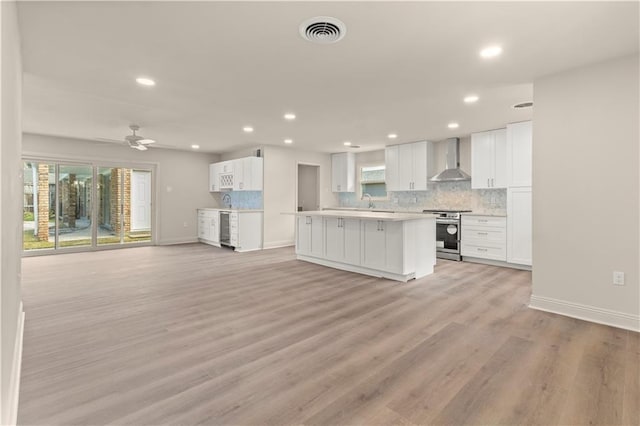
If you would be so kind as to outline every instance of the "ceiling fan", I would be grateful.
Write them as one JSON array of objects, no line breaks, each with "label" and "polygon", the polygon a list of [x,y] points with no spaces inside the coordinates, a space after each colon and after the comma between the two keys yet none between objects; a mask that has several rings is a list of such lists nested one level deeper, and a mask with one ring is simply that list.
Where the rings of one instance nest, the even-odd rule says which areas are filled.
[{"label": "ceiling fan", "polygon": [[137,150],[144,151],[148,149],[148,145],[155,143],[156,140],[145,138],[135,133],[141,128],[136,124],[132,124],[128,127],[132,130],[132,134],[125,137],[125,143],[130,147]]}]

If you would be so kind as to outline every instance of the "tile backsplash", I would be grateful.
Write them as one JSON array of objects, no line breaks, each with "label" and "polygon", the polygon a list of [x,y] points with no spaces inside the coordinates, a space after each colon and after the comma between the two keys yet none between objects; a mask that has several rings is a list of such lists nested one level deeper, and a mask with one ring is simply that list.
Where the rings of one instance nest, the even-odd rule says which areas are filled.
[{"label": "tile backsplash", "polygon": [[211,193],[215,203],[215,207],[220,208],[228,207],[228,203],[223,202],[223,195],[228,194],[230,198],[232,209],[252,209],[258,210],[263,209],[263,191],[230,191],[228,192],[223,192]]},{"label": "tile backsplash", "polygon": [[[428,182],[428,191],[413,191],[389,192],[389,200],[374,200],[375,208],[398,210],[448,209],[471,210],[478,213],[497,214],[506,214],[506,189],[472,189],[470,180],[459,182]],[[339,199],[340,207],[358,207],[367,208],[368,200],[359,200],[355,193],[339,193]]]}]

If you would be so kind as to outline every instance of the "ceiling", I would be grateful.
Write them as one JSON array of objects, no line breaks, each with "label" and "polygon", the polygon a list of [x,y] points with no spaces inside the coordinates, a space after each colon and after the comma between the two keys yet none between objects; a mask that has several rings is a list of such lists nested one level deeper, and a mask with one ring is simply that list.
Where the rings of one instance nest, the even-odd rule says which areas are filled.
[{"label": "ceiling", "polygon": [[[325,152],[345,151],[344,140],[369,151],[388,144],[422,140],[438,140],[504,126],[508,122],[530,119],[533,111],[511,109],[512,104],[533,99],[533,81],[541,76],[639,52],[638,2],[171,2],[20,2],[18,14],[22,41],[24,74],[23,127],[25,132],[88,139],[106,138],[122,141],[132,122],[141,125],[140,134],[170,148],[189,149],[191,144],[198,144],[204,152],[223,152],[261,145],[282,145],[285,138],[293,139],[295,148]],[[306,19],[319,15],[333,16],[346,23],[347,34],[340,42],[329,45],[316,45],[300,38],[298,27]],[[504,54],[489,60],[480,58],[479,51],[488,44],[501,44]],[[157,81],[156,87],[139,87],[134,78],[145,75]],[[468,94],[479,95],[479,101],[468,106],[461,100]],[[283,119],[284,112],[294,112],[297,117],[292,123]],[[252,134],[242,132],[245,124],[255,127]],[[456,130],[446,127],[452,121],[460,123]],[[386,137],[389,133],[399,134],[393,142]]]}]

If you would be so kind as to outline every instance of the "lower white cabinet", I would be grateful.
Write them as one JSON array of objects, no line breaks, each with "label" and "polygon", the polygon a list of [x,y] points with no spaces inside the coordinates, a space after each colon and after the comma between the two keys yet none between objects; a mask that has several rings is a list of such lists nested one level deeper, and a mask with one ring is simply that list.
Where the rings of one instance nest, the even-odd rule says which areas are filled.
[{"label": "lower white cabinet", "polygon": [[[229,216],[229,241],[228,245],[232,246],[237,252],[256,250],[262,249],[262,219],[263,215],[262,211],[245,211],[231,210]],[[201,242],[219,247],[221,246],[220,233],[220,209],[198,209],[198,239]]]},{"label": "lower white cabinet", "polygon": [[296,253],[299,259],[323,265],[355,272],[402,281],[425,276],[433,272],[435,261],[435,219],[428,216],[423,219],[379,220],[372,218],[341,217],[331,214],[317,213],[313,215],[297,214],[296,245]]},{"label": "lower white cabinet", "polygon": [[477,216],[463,215],[461,223],[461,252],[462,256],[499,261],[506,261],[506,238],[507,234],[505,217],[491,216]]},{"label": "lower white cabinet", "polygon": [[403,244],[404,236],[403,229],[404,223],[378,220],[364,220],[362,223],[362,241],[361,245],[362,251],[362,265],[364,266],[399,274],[403,272]]},{"label": "lower white cabinet", "polygon": [[311,216],[299,216],[297,223],[297,234],[296,254],[319,256],[324,256],[324,246],[323,241],[324,237],[323,232],[323,221],[321,217]]},{"label": "lower white cabinet", "polygon": [[516,187],[507,189],[507,262],[516,264],[532,266],[532,191],[531,187]]},{"label": "lower white cabinet", "polygon": [[324,218],[325,244],[326,259],[360,265],[360,236],[361,232],[360,225],[360,220],[345,218],[335,218]]},{"label": "lower white cabinet", "polygon": [[219,213],[217,210],[201,209],[198,212],[198,239],[203,242],[219,245]]}]

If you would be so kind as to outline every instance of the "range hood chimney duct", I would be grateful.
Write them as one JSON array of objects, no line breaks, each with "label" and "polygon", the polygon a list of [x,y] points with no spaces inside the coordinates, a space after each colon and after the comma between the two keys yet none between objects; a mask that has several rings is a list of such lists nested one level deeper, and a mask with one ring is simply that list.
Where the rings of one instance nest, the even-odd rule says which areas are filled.
[{"label": "range hood chimney duct", "polygon": [[437,182],[456,181],[466,181],[471,180],[471,177],[466,173],[460,169],[459,157],[460,147],[460,142],[459,138],[451,138],[446,140],[447,147],[446,162],[446,166],[445,170],[432,177],[431,181]]}]

